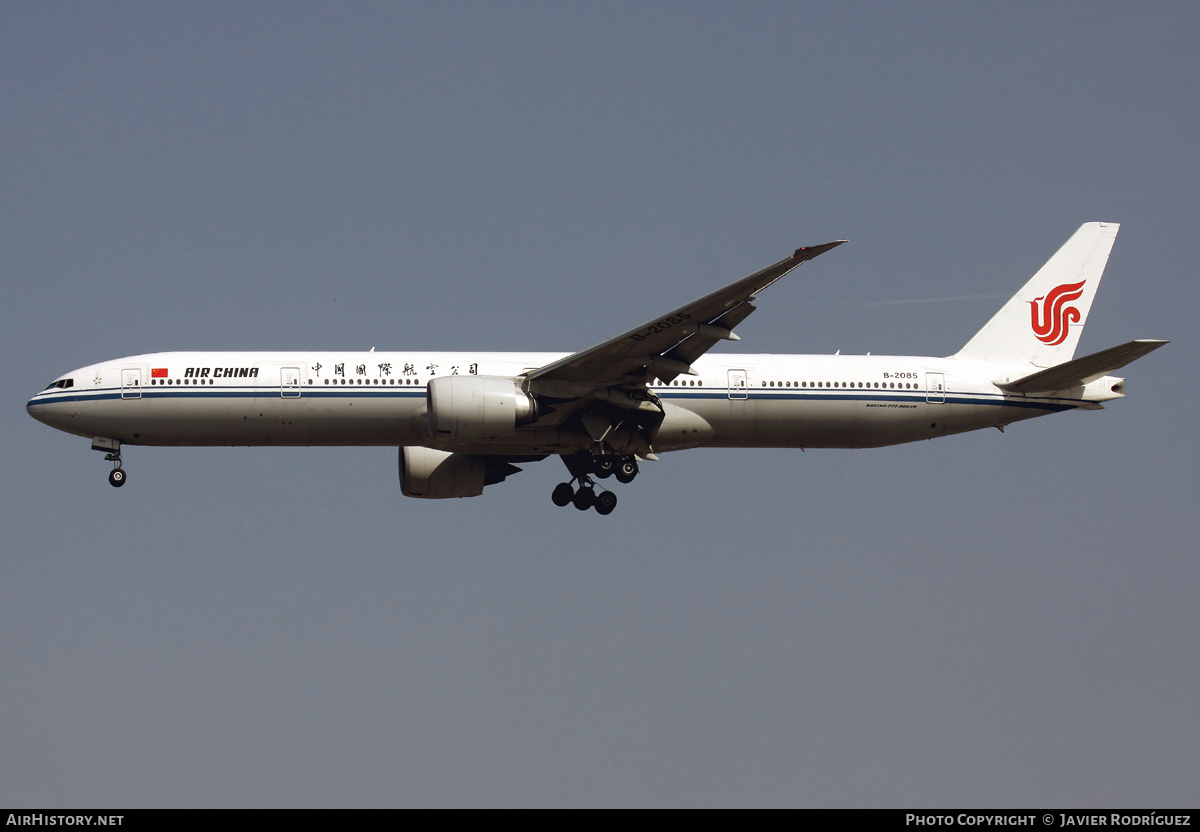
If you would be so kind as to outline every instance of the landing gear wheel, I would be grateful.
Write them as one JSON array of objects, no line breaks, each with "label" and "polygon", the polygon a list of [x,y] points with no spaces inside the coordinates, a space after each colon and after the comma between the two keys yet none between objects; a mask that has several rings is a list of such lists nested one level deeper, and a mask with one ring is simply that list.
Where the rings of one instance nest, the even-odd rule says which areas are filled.
[{"label": "landing gear wheel", "polygon": [[617,467],[615,474],[618,481],[624,484],[631,482],[637,475],[639,470],[636,460],[632,457],[624,457]]},{"label": "landing gear wheel", "polygon": [[553,489],[551,498],[553,503],[557,506],[564,507],[571,503],[575,495],[574,488],[568,483],[560,483]]},{"label": "landing gear wheel", "polygon": [[602,479],[606,479],[613,475],[617,466],[616,459],[611,456],[602,456],[595,458],[593,467],[595,475]]},{"label": "landing gear wheel", "polygon": [[617,498],[615,493],[609,491],[605,491],[596,496],[595,505],[596,512],[602,515],[608,515],[614,510],[617,503]]},{"label": "landing gear wheel", "polygon": [[593,506],[596,500],[595,492],[589,487],[582,487],[574,494],[573,503],[576,508],[581,511],[585,511]]},{"label": "landing gear wheel", "polygon": [[109,483],[114,487],[120,487],[124,485],[126,481],[126,473],[120,468],[114,468],[110,473],[108,477]]}]

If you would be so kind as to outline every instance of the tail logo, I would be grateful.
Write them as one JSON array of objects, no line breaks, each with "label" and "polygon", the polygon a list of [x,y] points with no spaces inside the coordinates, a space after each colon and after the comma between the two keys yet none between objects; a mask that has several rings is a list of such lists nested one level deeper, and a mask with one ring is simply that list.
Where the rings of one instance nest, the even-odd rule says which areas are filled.
[{"label": "tail logo", "polygon": [[[1080,322],[1081,314],[1077,308],[1066,304],[1081,298],[1085,281],[1073,284],[1065,284],[1057,286],[1046,295],[1029,302],[1031,307],[1031,321],[1033,333],[1038,340],[1050,346],[1061,344],[1067,337],[1069,329],[1069,322]],[[1039,311],[1039,301],[1042,305]]]}]

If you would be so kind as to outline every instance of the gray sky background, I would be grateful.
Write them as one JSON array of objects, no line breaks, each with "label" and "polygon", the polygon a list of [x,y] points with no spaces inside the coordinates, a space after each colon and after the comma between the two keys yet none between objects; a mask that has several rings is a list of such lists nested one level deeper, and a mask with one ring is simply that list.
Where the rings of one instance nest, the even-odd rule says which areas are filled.
[{"label": "gray sky background", "polygon": [[[1184,368],[1195,365],[1200,7],[1192,3],[14,4],[0,4],[0,335],[8,396],[0,417],[8,466],[0,538],[0,805],[19,806],[755,805],[1166,808],[1200,803],[1200,702],[1196,389]],[[1079,349],[1086,353],[1142,336],[1175,342],[1127,369],[1129,397],[1095,413],[1072,413],[934,442],[869,451],[693,451],[646,465],[610,518],[553,507],[548,494],[565,469],[550,459],[471,500],[424,502],[401,497],[393,449],[128,449],[129,486],[110,489],[100,453],[27,417],[24,401],[60,373],[100,359],[167,349],[581,349],[773,262],[801,244],[852,240],[769,289],[735,349],[752,352],[951,354],[1085,221],[1124,224]]]}]

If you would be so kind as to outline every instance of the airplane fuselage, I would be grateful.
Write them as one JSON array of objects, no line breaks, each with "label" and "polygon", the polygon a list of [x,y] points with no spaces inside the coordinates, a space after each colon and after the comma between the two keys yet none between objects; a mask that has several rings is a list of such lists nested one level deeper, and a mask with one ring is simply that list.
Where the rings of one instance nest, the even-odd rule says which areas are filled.
[{"label": "airplane fuselage", "polygon": [[[469,453],[560,454],[586,450],[594,441],[576,428],[531,426],[485,442],[440,442],[430,433],[426,409],[428,381],[439,376],[470,375],[514,378],[564,357],[556,353],[414,352],[329,352],[294,353],[176,352],[134,356],[84,367],[64,376],[72,386],[44,389],[27,404],[32,416],[59,429],[85,437],[104,436],[128,445],[190,446],[323,445],[428,446]],[[1094,406],[1122,394],[1111,389],[1121,380],[1110,377],[1051,396],[1010,395],[993,384],[998,376],[1028,372],[1028,366],[909,356],[709,354],[695,362],[696,376],[682,376],[667,384],[656,379],[648,386],[667,412],[652,445],[655,452],[701,447],[851,448],[885,446],[1007,424],[1052,412]]]}]

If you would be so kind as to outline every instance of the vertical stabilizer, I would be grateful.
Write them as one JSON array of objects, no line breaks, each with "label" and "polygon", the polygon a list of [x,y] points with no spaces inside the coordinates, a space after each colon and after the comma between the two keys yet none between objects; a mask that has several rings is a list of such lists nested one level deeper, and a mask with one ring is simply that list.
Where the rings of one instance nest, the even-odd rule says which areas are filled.
[{"label": "vertical stabilizer", "polygon": [[1004,361],[1028,363],[1041,367],[1050,367],[1072,359],[1119,228],[1117,223],[1092,222],[1084,224],[954,357],[963,359]]}]

